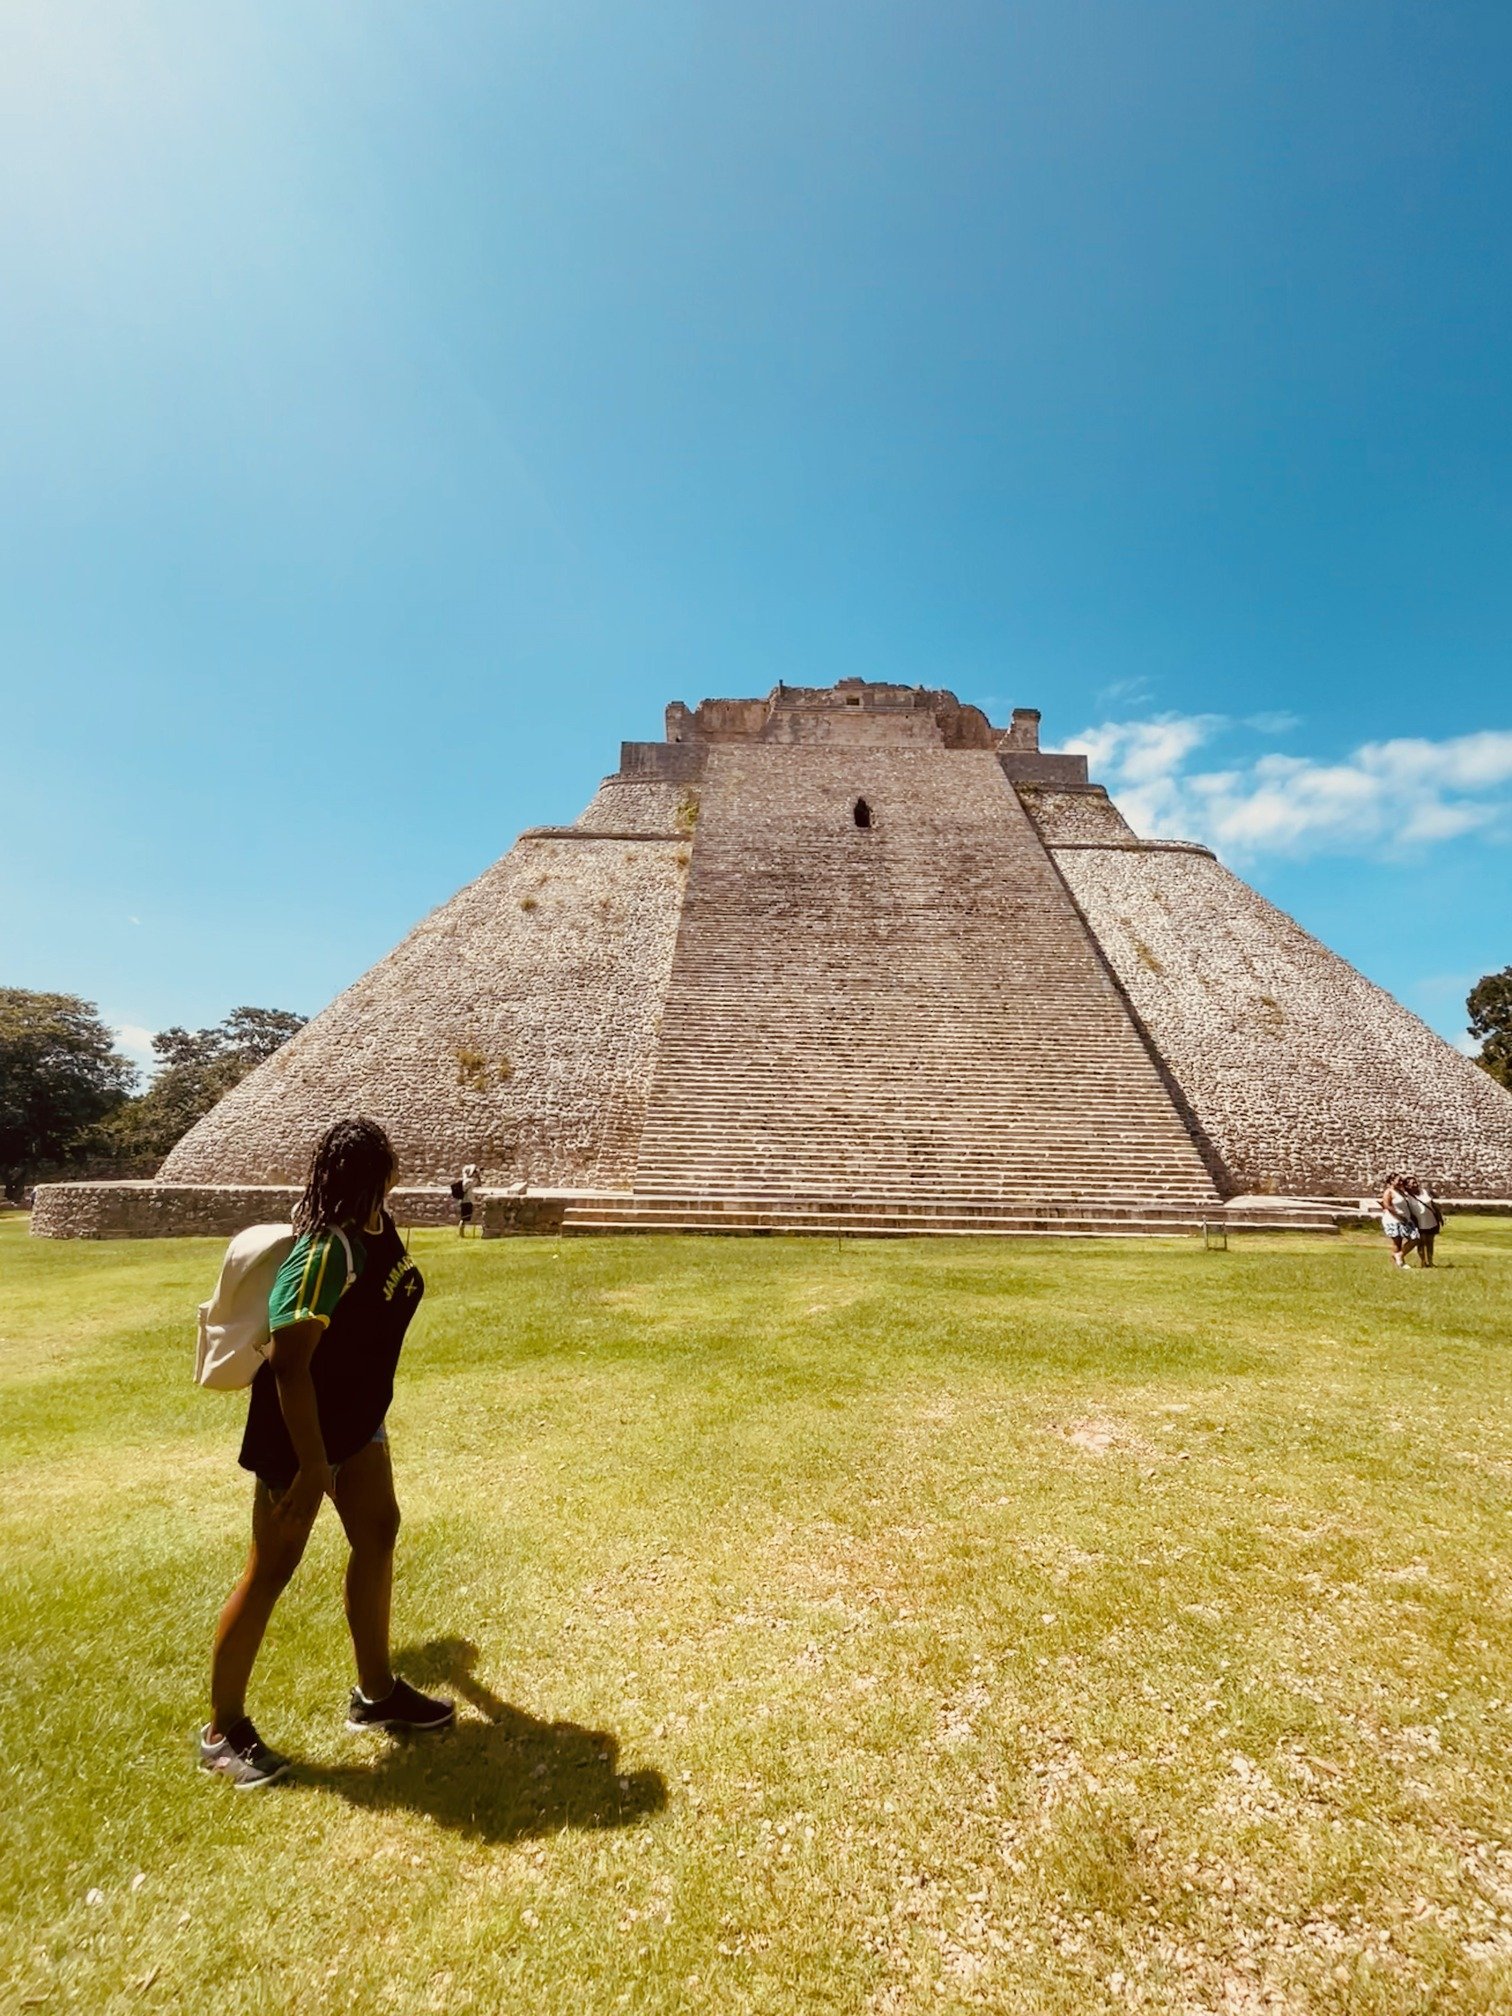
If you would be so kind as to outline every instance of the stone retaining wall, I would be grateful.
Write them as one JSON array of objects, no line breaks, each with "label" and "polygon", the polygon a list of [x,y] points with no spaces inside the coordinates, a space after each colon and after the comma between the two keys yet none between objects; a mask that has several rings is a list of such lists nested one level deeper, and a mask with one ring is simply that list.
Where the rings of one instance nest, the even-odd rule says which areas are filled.
[{"label": "stone retaining wall", "polygon": [[1081,791],[1059,790],[1024,783],[1016,786],[1020,797],[1043,841],[1052,846],[1060,842],[1097,842],[1131,841],[1136,837],[1123,816],[1101,787],[1089,787]]},{"label": "stone retaining wall", "polygon": [[[191,1236],[195,1235],[229,1237],[250,1225],[287,1222],[300,1193],[300,1186],[162,1184],[155,1182],[48,1183],[37,1187],[30,1229],[34,1237],[99,1239]],[[457,1208],[447,1189],[395,1188],[389,1206],[399,1227],[455,1224]]]},{"label": "stone retaining wall", "polygon": [[480,1198],[479,1220],[484,1238],[551,1235],[561,1232],[568,1199],[560,1195],[532,1196],[493,1195]]},{"label": "stone retaining wall", "polygon": [[695,785],[635,778],[606,778],[577,822],[580,828],[691,833],[697,820],[698,794]]}]

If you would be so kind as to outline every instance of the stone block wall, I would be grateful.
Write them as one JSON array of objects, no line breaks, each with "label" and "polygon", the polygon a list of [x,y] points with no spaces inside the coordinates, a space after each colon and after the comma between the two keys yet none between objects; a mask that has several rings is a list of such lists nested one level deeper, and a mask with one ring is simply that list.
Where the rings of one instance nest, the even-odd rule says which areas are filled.
[{"label": "stone block wall", "polygon": [[299,1186],[162,1185],[145,1182],[54,1183],[37,1186],[30,1228],[34,1237],[112,1239],[196,1235],[229,1237],[250,1225],[286,1222],[299,1195]]},{"label": "stone block wall", "polygon": [[606,778],[576,824],[587,830],[653,832],[690,835],[696,823],[698,807],[697,785],[669,780],[616,777]]},{"label": "stone block wall", "polygon": [[[694,709],[675,701],[666,710],[666,740],[677,745],[748,743],[845,745],[873,747],[923,746],[953,749],[993,749],[1003,737],[982,711],[948,691],[847,677],[832,687],[777,686],[763,699],[705,699]],[[1037,747],[1038,713],[1020,708],[1008,736],[1014,746]]]},{"label": "stone block wall", "polygon": [[1080,790],[1057,789],[1025,781],[1016,785],[1019,795],[1044,843],[1052,846],[1061,841],[1110,844],[1134,840],[1137,836],[1102,787],[1090,787]]},{"label": "stone block wall", "polygon": [[482,1236],[489,1239],[512,1236],[541,1236],[561,1233],[568,1201],[565,1196],[534,1196],[495,1195],[481,1197],[478,1215]]},{"label": "stone block wall", "polygon": [[621,742],[619,775],[620,779],[643,778],[671,782],[695,782],[701,777],[709,746],[701,742]]},{"label": "stone block wall", "polygon": [[1067,847],[1053,856],[1123,987],[1237,1189],[1327,1195],[1370,1195],[1394,1166],[1414,1169],[1445,1194],[1488,1197],[1512,1196],[1512,1096],[1385,993],[1209,856],[1194,849]]},{"label": "stone block wall", "polygon": [[[202,1236],[230,1237],[251,1225],[287,1222],[300,1195],[300,1185],[203,1185],[133,1182],[63,1183],[38,1185],[30,1228],[34,1237],[99,1239]],[[485,1236],[559,1230],[564,1208],[563,1199],[490,1195],[476,1192],[477,1220]],[[457,1207],[448,1188],[399,1186],[390,1195],[390,1211],[400,1231],[415,1227],[456,1227]]]},{"label": "stone block wall", "polygon": [[629,1181],[641,1128],[690,851],[676,839],[622,842],[585,837],[524,838],[484,875],[419,925],[398,947],[233,1091],[173,1151],[158,1174],[163,1182],[255,1184],[302,1180],[313,1141],[333,1119],[361,1111],[383,1122],[396,1142],[403,1178],[422,1184],[447,1183],[466,1161],[478,1163],[485,1185],[608,1185]]}]

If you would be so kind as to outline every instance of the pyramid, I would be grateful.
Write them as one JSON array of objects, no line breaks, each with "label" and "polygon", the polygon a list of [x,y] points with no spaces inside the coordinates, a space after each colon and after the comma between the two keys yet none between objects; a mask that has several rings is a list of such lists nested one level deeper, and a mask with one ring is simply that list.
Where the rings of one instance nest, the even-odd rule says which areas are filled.
[{"label": "pyramid", "polygon": [[555,1217],[515,1212],[516,1224],[878,1230],[1161,1229],[1204,1221],[1235,1197],[1358,1199],[1395,1166],[1415,1167],[1449,1197],[1512,1195],[1512,1095],[1192,842],[1137,837],[1079,756],[1040,750],[1037,712],[1018,708],[1006,729],[944,691],[850,680],[667,709],[665,741],[630,744],[575,825],[532,829],[236,1088],[174,1148],[156,1179],[156,1229],[178,1229],[169,1196],[206,1197],[298,1182],[314,1138],[335,1117],[365,1111],[390,1129],[408,1186],[438,1199],[465,1161],[479,1164],[484,1190],[551,1202]]}]

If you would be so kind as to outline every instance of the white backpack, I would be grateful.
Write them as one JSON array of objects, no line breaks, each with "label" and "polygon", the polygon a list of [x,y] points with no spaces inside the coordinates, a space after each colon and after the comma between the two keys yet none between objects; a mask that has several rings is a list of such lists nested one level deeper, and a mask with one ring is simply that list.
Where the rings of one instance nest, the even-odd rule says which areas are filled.
[{"label": "white backpack", "polygon": [[[268,1323],[269,1300],[279,1269],[296,1244],[296,1234],[289,1224],[252,1226],[234,1236],[227,1248],[213,1297],[199,1306],[197,1344],[194,1376],[196,1384],[212,1390],[238,1390],[250,1385],[265,1358],[270,1339]],[[342,1229],[333,1227],[344,1248],[347,1272],[344,1293],[356,1278],[351,1244]]]}]

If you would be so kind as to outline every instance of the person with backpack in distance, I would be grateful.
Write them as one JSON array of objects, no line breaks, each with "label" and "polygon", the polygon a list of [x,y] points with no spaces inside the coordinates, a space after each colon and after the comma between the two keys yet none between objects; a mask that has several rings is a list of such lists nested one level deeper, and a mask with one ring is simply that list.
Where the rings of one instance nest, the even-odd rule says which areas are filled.
[{"label": "person with backpack in distance", "polygon": [[1382,1228],[1391,1245],[1395,1267],[1402,1268],[1407,1264],[1407,1255],[1419,1237],[1417,1226],[1409,1206],[1401,1175],[1393,1172],[1387,1179],[1380,1198]]},{"label": "person with backpack in distance", "polygon": [[478,1179],[478,1166],[470,1162],[463,1166],[460,1178],[452,1182],[451,1195],[458,1205],[459,1215],[458,1227],[459,1235],[464,1238],[475,1214],[474,1193]]},{"label": "person with backpack in distance", "polygon": [[1404,1174],[1399,1185],[1402,1199],[1417,1229],[1419,1262],[1421,1268],[1434,1267],[1434,1246],[1436,1238],[1443,1225],[1443,1215],[1437,1201],[1424,1183],[1417,1176]]},{"label": "person with backpack in distance", "polygon": [[391,1671],[389,1643],[393,1555],[400,1517],[393,1486],[385,1423],[404,1336],[423,1292],[423,1282],[385,1207],[396,1173],[395,1154],[382,1127],[359,1117],[330,1126],[314,1150],[307,1184],[294,1212],[291,1246],[285,1228],[257,1228],[233,1241],[214,1301],[201,1310],[200,1384],[234,1386],[245,1383],[246,1372],[210,1363],[236,1326],[210,1322],[234,1292],[238,1247],[248,1246],[241,1276],[260,1300],[256,1258],[277,1267],[266,1306],[266,1332],[258,1308],[251,1352],[232,1340],[255,1371],[239,1461],[255,1478],[248,1564],[218,1618],[211,1672],[211,1720],[200,1733],[199,1765],[246,1790],[272,1783],[289,1771],[289,1761],[263,1743],[245,1710],[245,1691],[274,1607],[297,1567],[324,1497],[330,1495],[350,1543],[344,1601],[359,1677],[348,1704],[347,1727],[431,1731],[454,1721],[454,1704],[425,1696]]}]

